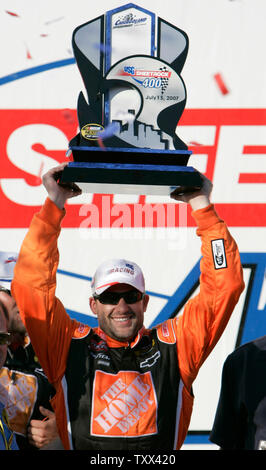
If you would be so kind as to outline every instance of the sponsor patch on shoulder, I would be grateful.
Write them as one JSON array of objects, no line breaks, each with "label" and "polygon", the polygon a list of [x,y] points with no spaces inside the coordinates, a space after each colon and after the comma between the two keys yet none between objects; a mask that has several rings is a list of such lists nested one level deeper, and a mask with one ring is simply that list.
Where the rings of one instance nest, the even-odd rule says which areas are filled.
[{"label": "sponsor patch on shoulder", "polygon": [[220,269],[225,268],[227,267],[227,263],[224,245],[224,240],[222,239],[218,239],[216,240],[212,240],[212,249],[214,264],[215,269]]},{"label": "sponsor patch on shoulder", "polygon": [[170,344],[174,344],[176,343],[176,339],[175,334],[173,328],[172,320],[168,320],[164,322],[156,327],[157,332],[157,336],[160,341],[166,343]]},{"label": "sponsor patch on shoulder", "polygon": [[89,326],[81,323],[80,322],[74,331],[74,332],[72,336],[73,339],[80,339],[85,337],[86,336],[87,336],[91,329]]}]

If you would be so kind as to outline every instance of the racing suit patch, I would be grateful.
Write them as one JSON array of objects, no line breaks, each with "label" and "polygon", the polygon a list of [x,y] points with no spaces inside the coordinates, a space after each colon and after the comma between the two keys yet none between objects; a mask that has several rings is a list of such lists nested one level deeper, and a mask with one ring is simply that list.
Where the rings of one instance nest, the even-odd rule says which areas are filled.
[{"label": "racing suit patch", "polygon": [[6,404],[5,406],[7,413],[10,425],[13,431],[26,436],[27,432],[27,426],[33,411],[37,396],[37,389],[38,387],[37,378],[33,375],[17,371],[15,373],[16,378],[14,382],[12,379],[12,371],[5,367],[2,367],[0,375],[0,401]]},{"label": "racing suit patch", "polygon": [[211,245],[212,243],[212,251],[215,269],[219,269],[228,267],[227,266],[227,262],[225,252],[224,244],[224,240],[222,239],[218,239],[216,240],[212,240]]},{"label": "racing suit patch", "polygon": [[154,386],[150,371],[143,374],[132,371],[121,371],[117,374],[109,374],[102,371],[96,370],[93,391],[91,429],[91,434],[96,436],[129,437],[138,437],[157,433],[157,400]]},{"label": "racing suit patch", "polygon": [[174,344],[176,343],[176,339],[173,328],[172,321],[173,320],[168,320],[164,322],[156,327],[158,339],[162,342],[170,344]]}]

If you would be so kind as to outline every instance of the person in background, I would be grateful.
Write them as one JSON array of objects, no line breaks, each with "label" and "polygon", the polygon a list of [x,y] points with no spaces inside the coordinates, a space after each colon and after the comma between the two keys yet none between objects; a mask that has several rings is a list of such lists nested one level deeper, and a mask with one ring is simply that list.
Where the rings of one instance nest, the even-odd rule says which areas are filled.
[{"label": "person in background", "polygon": [[210,440],[224,450],[266,450],[266,376],[265,372],[266,368],[266,336],[262,336],[235,349],[226,359],[224,363],[222,377],[220,395],[213,426],[210,436]]},{"label": "person in background", "polygon": [[[0,450],[18,450],[15,436],[12,430],[11,430],[4,404],[0,401]],[[5,307],[0,300],[0,372],[6,359],[7,349],[10,339],[10,335],[7,330],[8,319],[8,315]]]},{"label": "person in background", "polygon": [[22,321],[15,301],[11,294],[10,290],[0,285],[0,300],[7,312],[7,329],[10,334],[10,338],[7,350],[6,359],[0,373],[0,399],[5,405],[6,410],[11,428],[15,433],[18,446],[21,450],[38,449],[45,445],[47,446],[58,435],[56,426],[55,415],[50,404],[50,400],[54,394],[54,389],[49,383],[39,363],[34,351],[25,327]]}]

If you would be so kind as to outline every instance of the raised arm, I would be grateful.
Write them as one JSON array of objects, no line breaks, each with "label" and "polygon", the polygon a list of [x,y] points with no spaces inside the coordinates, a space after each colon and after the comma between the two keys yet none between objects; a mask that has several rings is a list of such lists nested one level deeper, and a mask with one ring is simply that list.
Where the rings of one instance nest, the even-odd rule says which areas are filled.
[{"label": "raised arm", "polygon": [[193,210],[192,214],[197,224],[197,235],[201,237],[202,245],[201,249],[202,255],[200,266],[201,270],[200,281],[200,292],[186,304],[183,315],[177,318],[174,322],[177,338],[178,354],[181,376],[189,391],[201,365],[213,349],[223,332],[237,303],[244,286],[242,268],[238,248],[225,223],[218,216],[210,199],[212,184],[206,177],[202,176],[203,180],[203,186],[201,190],[180,196],[171,195],[174,199],[181,200],[190,204]]},{"label": "raised arm", "polygon": [[58,176],[64,167],[64,163],[51,170],[44,176],[43,181],[48,193],[48,197],[39,213],[35,214],[22,244],[14,272],[14,278],[12,284],[12,292],[32,342],[35,351],[49,380],[53,384],[63,376],[69,343],[77,323],[69,318],[63,306],[55,294],[56,288],[56,275],[59,259],[57,240],[59,236],[61,222],[65,214],[63,207],[67,198],[72,197],[80,193],[80,189],[62,187],[58,185]]}]

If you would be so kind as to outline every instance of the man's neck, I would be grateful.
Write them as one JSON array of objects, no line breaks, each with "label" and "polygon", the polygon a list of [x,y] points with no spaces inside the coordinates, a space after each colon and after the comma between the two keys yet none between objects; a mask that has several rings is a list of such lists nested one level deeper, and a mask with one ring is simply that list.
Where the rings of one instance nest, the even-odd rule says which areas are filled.
[{"label": "man's neck", "polygon": [[105,333],[99,326],[95,330],[96,334],[102,338],[107,343],[109,347],[114,348],[125,347],[129,347],[133,348],[139,342],[142,337],[145,330],[145,329],[144,325],[138,332],[136,336],[132,339],[128,340],[126,339],[120,339],[122,340],[112,338]]}]

